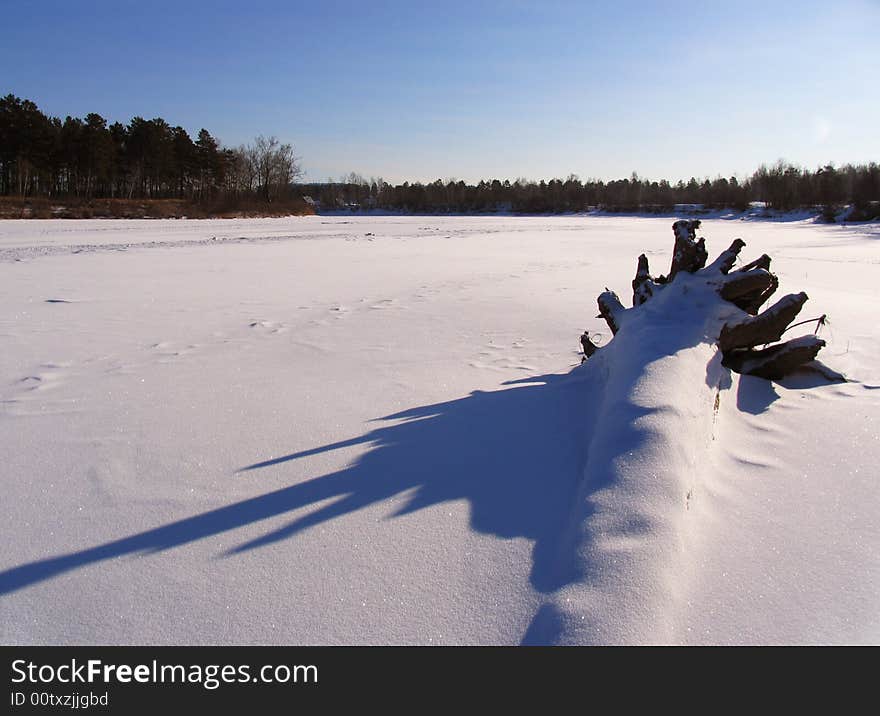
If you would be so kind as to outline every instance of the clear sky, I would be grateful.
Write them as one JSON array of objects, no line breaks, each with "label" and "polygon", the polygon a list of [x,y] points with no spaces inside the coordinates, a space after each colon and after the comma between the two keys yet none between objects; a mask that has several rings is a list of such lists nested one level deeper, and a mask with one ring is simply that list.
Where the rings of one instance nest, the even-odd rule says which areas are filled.
[{"label": "clear sky", "polygon": [[622,0],[568,2],[371,0],[288,2],[91,1],[31,2],[0,0],[3,34],[0,93],[33,99],[47,114],[83,116],[92,110],[113,121],[158,116],[195,134],[202,125],[229,146],[250,141],[259,133],[293,143],[310,180],[323,180],[353,171],[391,181],[444,179],[589,177],[609,179],[638,174],[653,179],[745,174],[780,158],[811,167],[824,163],[880,161],[880,0],[654,2]]}]

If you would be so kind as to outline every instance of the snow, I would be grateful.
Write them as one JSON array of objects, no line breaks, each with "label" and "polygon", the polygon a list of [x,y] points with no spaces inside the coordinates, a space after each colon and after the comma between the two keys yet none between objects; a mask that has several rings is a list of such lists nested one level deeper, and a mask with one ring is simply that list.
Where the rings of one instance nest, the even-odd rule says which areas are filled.
[{"label": "snow", "polygon": [[[880,266],[876,225],[828,226],[807,221],[701,220],[711,259],[742,236],[741,263],[768,252],[784,293],[809,293],[801,318],[828,313],[821,361],[850,379],[838,384],[809,371],[776,383],[728,373],[708,339],[724,314],[698,320],[689,306],[710,300],[698,284],[683,298],[664,289],[626,320],[645,324],[639,341],[613,339],[596,313],[596,296],[607,286],[626,298],[639,253],[647,253],[653,274],[667,271],[674,241],[668,217],[312,217],[280,219],[189,221],[0,221],[0,466],[4,549],[0,553],[0,640],[8,644],[880,643],[880,528],[877,524],[880,392],[876,319]],[[581,367],[577,340],[584,328],[606,345]],[[810,335],[816,324],[806,324],[785,335]]]}]

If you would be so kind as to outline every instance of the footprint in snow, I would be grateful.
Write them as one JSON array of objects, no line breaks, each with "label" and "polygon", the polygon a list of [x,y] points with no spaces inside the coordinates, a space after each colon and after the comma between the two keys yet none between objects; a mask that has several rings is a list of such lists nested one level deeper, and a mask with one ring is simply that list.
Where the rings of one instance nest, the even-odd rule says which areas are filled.
[{"label": "footprint in snow", "polygon": [[275,321],[261,320],[255,320],[249,323],[249,327],[253,329],[258,330],[264,333],[273,334],[278,334],[286,332],[288,329],[284,323]]},{"label": "footprint in snow", "polygon": [[20,383],[25,384],[25,390],[35,390],[40,387],[43,381],[43,378],[39,376],[27,376],[21,379],[20,378]]},{"label": "footprint in snow", "polygon": [[198,344],[191,344],[181,347],[177,347],[171,342],[163,341],[157,343],[151,344],[150,348],[155,351],[160,355],[159,363],[166,363],[171,362],[176,358],[188,355],[192,353],[200,347]]},{"label": "footprint in snow", "polygon": [[395,303],[395,299],[383,299],[369,306],[369,308],[375,310],[379,310],[386,309],[392,307]]},{"label": "footprint in snow", "polygon": [[26,376],[18,380],[18,384],[26,391],[42,391],[56,386],[62,382],[65,375],[63,369],[69,367],[69,364],[62,364],[48,363],[40,366],[43,370],[35,374]]}]

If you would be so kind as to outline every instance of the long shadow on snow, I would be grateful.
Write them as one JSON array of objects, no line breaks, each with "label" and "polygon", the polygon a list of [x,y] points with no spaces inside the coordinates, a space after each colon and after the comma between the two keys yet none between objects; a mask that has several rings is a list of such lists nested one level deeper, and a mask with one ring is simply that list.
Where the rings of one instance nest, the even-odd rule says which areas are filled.
[{"label": "long shadow on snow", "polygon": [[[476,391],[464,398],[416,408],[382,418],[378,427],[359,437],[252,464],[238,471],[246,473],[272,468],[282,470],[287,462],[357,444],[370,445],[368,451],[347,468],[94,547],[24,564],[0,572],[0,594],[6,594],[81,567],[121,556],[162,551],[253,524],[330,499],[337,499],[230,551],[233,555],[292,537],[302,530],[412,491],[408,501],[394,517],[447,501],[467,499],[471,507],[471,525],[475,530],[505,538],[523,537],[534,541],[531,581],[536,590],[549,593],[581,577],[568,530],[590,513],[590,503],[573,503],[610,483],[614,457],[636,449],[645,437],[634,421],[643,412],[628,403],[615,407],[624,412],[612,418],[617,426],[630,426],[617,432],[603,468],[590,475],[586,493],[578,492],[594,422],[602,397],[602,376],[589,365],[570,373],[537,376],[507,383],[504,390],[489,392]],[[738,395],[738,408],[750,413],[761,413],[777,396],[770,383],[752,378],[741,382],[753,388]],[[707,382],[725,390],[731,384],[718,358],[707,366]],[[532,634],[550,630],[544,625]]]},{"label": "long shadow on snow", "polygon": [[243,544],[230,552],[240,553],[286,539],[307,528],[387,500],[406,491],[414,490],[396,516],[448,501],[466,499],[471,505],[471,523],[474,530],[507,538],[524,537],[534,541],[531,582],[538,591],[549,592],[568,580],[556,572],[560,543],[582,473],[591,422],[601,392],[595,370],[575,370],[570,374],[538,376],[506,384],[506,389],[492,392],[477,391],[462,399],[416,408],[380,419],[384,423],[360,437],[249,465],[238,471],[282,470],[287,462],[354,444],[370,444],[369,450],[347,468],[94,547],[17,566],[0,573],[0,594],[8,593],[72,570],[124,555],[162,551],[253,524],[335,497],[333,502],[292,520],[289,524]]}]

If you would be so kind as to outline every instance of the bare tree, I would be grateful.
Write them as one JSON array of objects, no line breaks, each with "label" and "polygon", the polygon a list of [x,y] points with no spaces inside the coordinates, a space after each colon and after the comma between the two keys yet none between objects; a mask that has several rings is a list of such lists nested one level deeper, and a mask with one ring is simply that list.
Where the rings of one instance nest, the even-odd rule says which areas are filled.
[{"label": "bare tree", "polygon": [[254,146],[248,148],[251,160],[255,168],[260,190],[267,202],[271,201],[283,192],[287,190],[290,184],[302,175],[302,169],[291,145],[287,144],[281,144],[277,138],[273,136],[267,138],[261,135],[256,138]]}]

